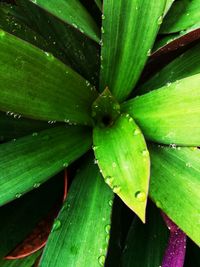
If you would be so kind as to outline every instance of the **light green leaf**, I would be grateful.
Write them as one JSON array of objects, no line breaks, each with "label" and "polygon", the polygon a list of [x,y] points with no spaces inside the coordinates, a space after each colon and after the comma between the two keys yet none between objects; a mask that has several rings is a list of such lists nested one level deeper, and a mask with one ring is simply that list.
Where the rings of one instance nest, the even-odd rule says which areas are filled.
[{"label": "light green leaf", "polygon": [[34,134],[17,140],[6,143],[0,145],[0,206],[12,200],[33,189],[35,184],[40,184],[44,182],[49,178],[63,169],[76,159],[86,152],[89,148],[91,144],[91,137],[90,132],[87,128],[75,126],[60,126],[62,127],[57,127]]},{"label": "light green leaf", "polygon": [[0,266],[3,267],[31,267],[35,266],[33,265],[39,256],[40,256],[41,252],[40,250],[39,252],[37,252],[27,257],[21,259],[11,260],[3,260],[5,259],[0,260]]},{"label": "light green leaf", "polygon": [[1,60],[0,71],[0,110],[5,111],[10,111],[22,115],[43,120],[62,121],[83,124],[92,124],[90,116],[90,107],[97,95],[96,90],[85,80],[71,69],[56,59],[51,54],[46,53],[8,34],[3,31],[0,31],[0,56]]},{"label": "light green leaf", "polygon": [[175,1],[167,15],[164,20],[160,30],[160,33],[169,33],[178,32],[186,29],[199,22],[200,22],[200,0],[183,0],[179,1]]},{"label": "light green leaf", "polygon": [[105,181],[112,189],[125,203],[131,209],[140,217],[143,222],[145,221],[145,212],[148,193],[150,161],[148,151],[142,133],[131,117],[129,115],[122,114],[111,127],[102,128],[98,127],[94,128],[93,139],[94,147],[94,151],[96,159],[104,177]]},{"label": "light green leaf", "polygon": [[197,45],[187,51],[179,56],[162,69],[161,71],[156,73],[153,77],[141,86],[140,86],[138,90],[139,94],[143,94],[152,90],[158,89],[159,88],[163,86],[169,85],[171,83],[184,78],[200,73],[200,56],[199,58],[200,50],[200,44],[197,44]]},{"label": "light green leaf", "polygon": [[152,161],[150,189],[150,195],[154,202],[195,242],[200,246],[200,169],[200,150],[192,148],[178,148],[174,149],[168,147],[150,146],[151,160]]},{"label": "light green leaf", "polygon": [[150,92],[144,95],[135,98],[123,104],[122,109],[125,112],[129,113],[136,121],[141,128],[145,136],[149,140],[166,144],[176,144],[186,146],[196,146],[200,145],[200,92],[199,88],[200,80],[200,73],[186,78],[185,78],[169,84],[159,89]]},{"label": "light green leaf", "polygon": [[93,19],[82,4],[81,4],[79,0],[47,0],[49,1],[43,0],[29,0],[32,2],[36,4],[57,17],[68,24],[72,25],[75,28],[81,32],[85,34],[98,43],[99,39],[99,30],[94,20]]},{"label": "light green leaf", "polygon": [[81,169],[77,174],[70,188],[67,199],[62,210],[61,211],[56,220],[46,246],[40,265],[40,267],[47,267],[52,266],[56,267],[89,266],[93,266],[95,267],[104,266],[104,262],[106,257],[108,244],[110,235],[112,206],[113,197],[113,193],[103,181],[98,169],[90,158],[85,161]]},{"label": "light green leaf", "polygon": [[156,267],[161,266],[162,260],[164,253],[165,248],[167,244],[168,234],[168,230],[164,222],[158,209],[157,209],[151,205],[149,206],[147,212],[147,222],[144,226],[136,217],[134,218],[126,240],[125,247],[122,258],[122,267]]},{"label": "light green leaf", "polygon": [[165,5],[165,0],[156,1],[158,0],[125,0],[127,1],[119,0],[111,0],[109,1],[104,1],[103,8],[103,13],[102,17],[103,21],[102,28],[102,39],[101,43],[102,47],[101,58],[102,59],[101,66],[100,85],[102,92],[107,85],[109,89],[118,100],[121,101],[125,99],[131,92],[139,78],[154,42],[157,32],[162,21],[162,15]]},{"label": "light green leaf", "polygon": [[166,5],[164,13],[165,16],[166,14],[170,9],[172,5],[175,0],[166,0]]}]

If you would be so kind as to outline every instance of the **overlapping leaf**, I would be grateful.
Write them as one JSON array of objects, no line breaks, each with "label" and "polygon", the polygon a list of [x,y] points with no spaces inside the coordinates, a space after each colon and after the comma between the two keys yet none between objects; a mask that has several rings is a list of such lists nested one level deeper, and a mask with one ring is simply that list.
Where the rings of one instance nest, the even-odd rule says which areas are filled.
[{"label": "overlapping leaf", "polygon": [[163,13],[166,1],[162,0],[158,1],[154,0],[151,1],[147,0],[130,0],[122,1],[111,0],[109,1],[104,1],[103,7],[102,38],[101,43],[102,47],[101,60],[101,66],[100,85],[102,92],[107,85],[109,89],[118,100],[120,101],[126,98],[132,90],[136,83],[141,73],[149,54],[156,36],[159,27],[162,22],[162,13]]},{"label": "overlapping leaf", "polygon": [[176,149],[167,147],[151,146],[150,149],[152,166],[151,171],[150,195],[157,205],[160,208],[196,243],[200,246],[200,233],[199,229],[200,213],[200,150],[192,148],[176,148]]},{"label": "overlapping leaf", "polygon": [[104,266],[109,239],[109,234],[111,226],[111,218],[113,195],[112,191],[109,188],[104,182],[97,167],[91,159],[87,159],[79,172],[76,176],[69,191],[67,200],[58,216],[56,220],[50,236],[39,267],[47,267],[52,266],[56,267],[87,266],[93,266],[95,267]]},{"label": "overlapping leaf", "polygon": [[102,128],[98,127],[94,128],[93,139],[95,156],[98,164],[104,177],[105,181],[120,198],[140,217],[142,221],[145,221],[145,211],[148,193],[149,175],[150,160],[148,151],[142,133],[132,118],[128,115],[122,114],[111,127]]},{"label": "overlapping leaf", "polygon": [[133,116],[136,121],[141,128],[146,138],[156,142],[168,144],[176,144],[188,146],[196,146],[200,145],[200,92],[199,88],[200,80],[200,74],[197,74],[168,84],[159,89],[155,90],[126,102],[122,107],[123,111],[128,113]]},{"label": "overlapping leaf", "polygon": [[67,127],[61,126],[50,129],[19,139],[16,141],[12,141],[0,145],[0,206],[10,201],[19,197],[23,194],[33,189],[35,184],[40,184],[44,182],[49,178],[64,168],[87,151],[91,144],[91,137],[90,132],[87,128],[75,126]]}]

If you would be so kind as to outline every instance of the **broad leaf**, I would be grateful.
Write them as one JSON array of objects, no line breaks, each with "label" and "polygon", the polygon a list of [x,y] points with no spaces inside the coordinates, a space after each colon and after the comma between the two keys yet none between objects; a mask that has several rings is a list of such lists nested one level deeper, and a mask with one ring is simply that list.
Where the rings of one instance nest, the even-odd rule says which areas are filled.
[{"label": "broad leaf", "polygon": [[164,20],[160,30],[161,33],[169,33],[178,32],[186,29],[200,22],[200,0],[182,0],[180,1],[175,1],[167,15]]},{"label": "broad leaf", "polygon": [[140,130],[131,117],[129,115],[122,114],[111,127],[102,128],[98,127],[94,128],[93,138],[95,158],[98,164],[104,177],[105,181],[112,189],[126,204],[130,208],[140,217],[143,222],[145,221],[145,212],[148,193],[150,160],[149,155],[144,138]]},{"label": "broad leaf", "polygon": [[147,222],[144,226],[138,219],[134,217],[132,225],[129,231],[124,250],[122,260],[122,267],[142,267],[140,266],[149,267],[153,267],[160,266],[163,258],[165,248],[167,243],[168,231],[161,216],[159,211],[155,207],[151,206],[153,207],[149,207],[147,214]]},{"label": "broad leaf", "polygon": [[141,86],[140,85],[139,92],[141,94],[143,94],[152,90],[154,90],[166,85],[168,85],[171,83],[184,78],[200,73],[200,60],[199,56],[200,52],[200,44],[197,44],[197,45],[182,54],[170,63],[159,72],[158,72],[148,81]]},{"label": "broad leaf", "polygon": [[12,251],[21,242],[28,236],[39,221],[47,216],[50,211],[56,212],[55,208],[62,203],[63,193],[63,175],[59,175],[50,180],[42,186],[38,188],[39,184],[35,184],[35,189],[19,199],[8,204],[0,208],[0,215],[1,219],[0,224],[0,234],[1,238],[0,247],[0,259],[2,258]]},{"label": "broad leaf", "polygon": [[52,127],[58,126],[59,125],[52,123],[50,120],[49,123],[43,121],[39,121],[23,118],[22,118],[16,114],[8,113],[7,114],[0,112],[0,141],[7,141],[28,135],[29,134],[39,131]]},{"label": "broad leaf", "polygon": [[72,25],[75,28],[88,36],[95,41],[99,42],[99,30],[93,19],[84,7],[80,2],[79,0],[55,0],[57,1],[51,0],[48,1],[44,0],[29,0],[32,2],[38,5],[68,24]]},{"label": "broad leaf", "polygon": [[192,148],[172,148],[159,146],[150,146],[151,159],[152,163],[150,189],[150,196],[159,208],[160,208],[194,241],[200,246],[200,204],[200,150]]},{"label": "broad leaf", "polygon": [[93,266],[95,267],[104,266],[104,262],[106,257],[108,244],[110,235],[109,234],[111,226],[111,217],[113,196],[112,192],[103,181],[98,169],[90,158],[90,160],[86,160],[80,171],[77,174],[70,188],[66,202],[57,219],[56,220],[46,246],[41,262],[39,266],[44,267],[52,266],[56,267],[87,266]]},{"label": "broad leaf", "polygon": [[38,252],[37,252],[27,257],[20,259],[12,260],[8,260],[4,259],[0,260],[0,266],[3,267],[33,267],[35,262],[40,255],[41,253],[41,251],[40,251]]},{"label": "broad leaf", "polygon": [[51,54],[46,53],[0,30],[0,56],[1,60],[0,71],[0,110],[13,112],[22,115],[43,120],[62,121],[84,124],[91,124],[90,111],[90,107],[97,95],[96,91],[85,80],[71,69],[56,59]]},{"label": "broad leaf", "polygon": [[196,146],[200,145],[200,92],[199,88],[200,80],[200,73],[195,75],[191,76],[166,85],[159,89],[150,92],[146,94],[135,98],[123,104],[122,109],[125,112],[129,113],[136,121],[141,128],[146,138],[152,141],[167,144],[173,144],[173,143],[185,146]]},{"label": "broad leaf", "polygon": [[162,15],[165,5],[165,0],[156,1],[158,0],[130,0],[122,1],[111,0],[109,1],[104,1],[103,7],[102,38],[101,43],[102,47],[101,60],[101,68],[100,85],[102,92],[107,85],[109,89],[118,100],[122,101],[129,95],[136,83],[142,71],[151,49],[159,27],[162,21]]},{"label": "broad leaf", "polygon": [[72,67],[76,71],[84,77],[91,82],[96,85],[97,84],[99,68],[99,46],[94,42],[86,36],[78,31],[73,27],[65,23],[51,14],[42,9],[38,6],[26,0],[17,0],[17,7],[11,10],[12,14],[39,34],[52,46],[53,46],[55,51],[53,54],[66,64]]},{"label": "broad leaf", "polygon": [[64,168],[87,151],[91,144],[91,137],[90,132],[87,128],[71,126],[67,127],[63,126],[61,127],[57,127],[19,139],[16,141],[12,141],[0,145],[0,206],[10,201],[19,197],[23,194],[33,189],[35,184],[40,184],[44,182],[49,178]]}]

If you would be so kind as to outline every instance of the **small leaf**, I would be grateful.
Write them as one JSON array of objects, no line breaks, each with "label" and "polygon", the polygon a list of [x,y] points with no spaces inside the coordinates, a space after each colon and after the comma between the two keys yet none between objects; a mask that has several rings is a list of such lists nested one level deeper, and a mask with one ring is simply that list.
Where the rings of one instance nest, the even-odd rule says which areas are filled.
[{"label": "small leaf", "polygon": [[81,169],[77,174],[70,188],[67,199],[63,207],[56,220],[60,222],[60,227],[51,233],[39,266],[42,267],[48,267],[52,266],[56,267],[89,266],[99,267],[100,266],[104,266],[110,236],[111,220],[112,206],[113,194],[111,190],[105,185],[97,167],[94,164],[90,158],[85,161]]},{"label": "small leaf", "polygon": [[197,74],[168,84],[159,89],[155,90],[126,102],[121,107],[123,111],[129,113],[136,121],[141,128],[146,138],[152,141],[167,144],[176,144],[186,146],[196,146],[200,145],[200,92],[199,88],[200,78],[200,74]]},{"label": "small leaf", "polygon": [[172,148],[153,145],[148,148],[150,149],[152,167],[151,169],[150,192],[150,196],[159,208],[160,208],[194,241],[200,246],[200,204],[200,150],[193,148]]},{"label": "small leaf", "polygon": [[143,222],[145,221],[145,211],[148,193],[149,175],[150,162],[149,155],[142,133],[131,117],[129,115],[122,114],[111,127],[102,128],[98,127],[94,128],[93,139],[95,157],[104,177],[105,181],[112,189],[126,204],[130,208],[140,217]]},{"label": "small leaf", "polygon": [[160,30],[160,33],[169,33],[178,32],[186,29],[190,27],[195,24],[200,22],[200,0],[182,0],[180,1],[175,1],[167,15],[164,20]]},{"label": "small leaf", "polygon": [[90,117],[90,107],[92,103],[97,96],[96,90],[85,80],[70,68],[66,66],[51,55],[40,50],[15,37],[10,35],[3,31],[0,31],[0,55],[2,64],[0,66],[0,110],[5,111],[9,111],[27,116],[33,118],[44,120],[59,121],[64,121],[72,123],[88,124],[92,124],[92,121]]},{"label": "small leaf", "polygon": [[159,211],[155,207],[149,206],[147,212],[147,222],[144,226],[137,218],[133,218],[133,222],[128,234],[127,241],[126,239],[125,247],[122,258],[122,267],[142,267],[140,266],[147,267],[153,267],[160,266],[161,264],[165,248],[167,243],[168,233],[167,228],[164,223]]},{"label": "small leaf", "polygon": [[61,126],[46,130],[39,133],[6,143],[0,145],[0,206],[14,199],[18,198],[28,191],[33,189],[34,184],[38,183],[42,184],[46,180],[66,167],[72,162],[86,152],[89,148],[91,144],[91,137],[90,132],[87,128],[71,126],[67,127]]},{"label": "small leaf", "polygon": [[42,0],[29,0],[32,2],[36,4],[57,17],[66,23],[71,25],[88,36],[92,39],[97,42],[99,41],[99,30],[96,24],[93,19],[84,7],[80,2],[79,0],[55,0],[57,1],[49,0],[50,1]]},{"label": "small leaf", "polygon": [[164,0],[156,1],[158,0],[125,0],[127,1],[119,0],[112,0],[108,1],[104,1],[103,7],[102,24],[102,39],[100,44],[102,45],[101,59],[102,59],[101,65],[100,86],[102,91],[108,86],[109,89],[118,100],[121,101],[125,99],[131,92],[139,78],[154,42],[157,32],[162,21],[162,16],[166,1]]}]

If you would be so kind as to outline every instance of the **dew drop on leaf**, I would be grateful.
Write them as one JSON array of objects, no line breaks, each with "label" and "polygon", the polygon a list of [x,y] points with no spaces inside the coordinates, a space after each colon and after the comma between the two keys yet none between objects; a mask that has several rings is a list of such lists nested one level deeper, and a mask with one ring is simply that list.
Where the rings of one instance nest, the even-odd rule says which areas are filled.
[{"label": "dew drop on leaf", "polygon": [[103,255],[101,255],[98,259],[99,264],[102,266],[104,266],[105,261],[106,257]]},{"label": "dew drop on leaf", "polygon": [[146,193],[142,191],[139,191],[135,193],[135,196],[138,201],[144,202],[146,199]]},{"label": "dew drop on leaf", "polygon": [[54,222],[51,232],[53,232],[57,230],[61,227],[61,221],[57,219],[54,221]]}]

